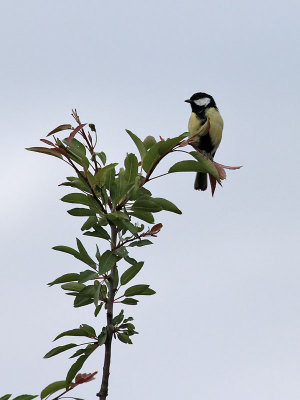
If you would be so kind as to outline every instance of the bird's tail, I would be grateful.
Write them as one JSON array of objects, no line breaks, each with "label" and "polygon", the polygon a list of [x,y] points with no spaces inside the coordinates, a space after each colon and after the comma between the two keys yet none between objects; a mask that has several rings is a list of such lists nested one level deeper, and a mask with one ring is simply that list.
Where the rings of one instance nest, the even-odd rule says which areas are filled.
[{"label": "bird's tail", "polygon": [[207,188],[207,173],[203,173],[199,172],[196,175],[196,177],[194,185],[194,189],[197,190],[205,191]]}]

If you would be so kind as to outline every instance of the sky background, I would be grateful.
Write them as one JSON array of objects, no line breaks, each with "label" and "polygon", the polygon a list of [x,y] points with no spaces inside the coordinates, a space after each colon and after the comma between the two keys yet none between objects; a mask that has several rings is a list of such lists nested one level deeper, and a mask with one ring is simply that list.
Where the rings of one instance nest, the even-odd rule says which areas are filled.
[{"label": "sky background", "polygon": [[[191,108],[183,101],[197,91],[207,92],[214,96],[225,123],[222,142],[215,160],[228,165],[244,165],[240,171],[228,171],[228,178],[212,199],[209,191],[200,193],[193,190],[194,173],[174,174],[152,182],[148,187],[155,196],[170,199],[183,211],[183,215],[160,213],[155,216],[164,226],[154,245],[135,250],[132,254],[139,260],[145,260],[145,267],[132,284],[147,283],[157,291],[157,295],[142,298],[137,307],[126,306],[126,314],[134,317],[138,333],[132,346],[114,342],[113,347],[109,399],[150,400],[154,399],[257,400],[299,400],[300,345],[299,188],[298,183],[300,59],[299,1],[156,0],[145,2],[134,0],[109,2],[68,0],[46,2],[29,0],[0,2],[0,42],[1,50],[0,89],[1,130],[1,209],[2,213],[1,266],[0,394],[38,394],[49,382],[63,380],[71,362],[65,353],[48,360],[41,359],[55,344],[50,343],[59,332],[87,323],[102,327],[104,319],[94,319],[92,306],[74,310],[71,299],[58,288],[47,288],[46,283],[65,273],[82,270],[82,265],[70,256],[52,251],[51,247],[61,244],[74,246],[84,220],[66,214],[68,206],[58,200],[69,191],[57,185],[73,172],[57,159],[24,151],[24,147],[39,146],[39,140],[60,123],[71,123],[70,110],[76,106],[82,121],[96,124],[99,134],[99,149],[107,152],[109,162],[122,162],[127,152],[135,151],[135,146],[124,130],[129,128],[139,136],[173,137],[186,131]],[[73,394],[86,399],[95,398],[102,369],[103,350],[86,362],[83,372],[100,371],[96,380],[82,386]],[[161,174],[182,157],[174,155],[160,166]],[[85,246],[94,253],[95,243],[83,236]]]}]

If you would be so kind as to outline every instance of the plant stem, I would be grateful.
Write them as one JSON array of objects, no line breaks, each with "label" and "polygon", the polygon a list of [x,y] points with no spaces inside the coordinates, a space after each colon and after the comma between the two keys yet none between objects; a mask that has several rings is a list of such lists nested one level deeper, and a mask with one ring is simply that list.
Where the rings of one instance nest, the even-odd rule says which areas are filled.
[{"label": "plant stem", "polygon": [[[116,264],[112,267],[110,276],[108,279],[108,284],[109,290],[107,304],[107,336],[105,344],[105,355],[104,360],[102,381],[100,390],[97,394],[100,400],[106,400],[108,393],[108,387],[110,371],[111,353],[111,348],[113,332],[112,319],[113,321],[113,308],[115,296],[117,290],[116,285],[116,274],[117,266]],[[111,248],[113,251],[116,247],[118,229],[115,225],[111,224]]]}]

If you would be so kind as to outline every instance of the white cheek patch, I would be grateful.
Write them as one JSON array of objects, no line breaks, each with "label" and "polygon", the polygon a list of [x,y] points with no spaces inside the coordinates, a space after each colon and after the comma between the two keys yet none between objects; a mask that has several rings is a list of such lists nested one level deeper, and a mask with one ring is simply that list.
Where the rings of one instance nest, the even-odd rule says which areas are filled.
[{"label": "white cheek patch", "polygon": [[210,98],[209,98],[205,97],[207,98],[203,98],[196,100],[194,100],[194,103],[199,106],[201,107],[205,106],[204,107],[208,105],[210,102],[211,101]]}]

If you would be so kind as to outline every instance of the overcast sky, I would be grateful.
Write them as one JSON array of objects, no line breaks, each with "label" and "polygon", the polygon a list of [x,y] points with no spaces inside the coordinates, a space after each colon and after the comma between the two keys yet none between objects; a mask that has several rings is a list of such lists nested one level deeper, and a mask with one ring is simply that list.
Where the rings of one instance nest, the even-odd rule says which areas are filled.
[{"label": "overcast sky", "polygon": [[[67,272],[82,270],[82,265],[70,256],[52,251],[51,247],[61,244],[73,246],[83,221],[66,213],[68,206],[58,200],[69,191],[58,186],[71,172],[60,160],[24,151],[25,147],[40,145],[38,140],[59,124],[71,122],[71,109],[76,107],[83,121],[95,123],[100,134],[98,149],[106,151],[110,162],[121,162],[135,147],[125,132],[126,127],[140,136],[171,137],[186,131],[191,107],[183,101],[195,92],[204,91],[213,95],[225,122],[222,142],[215,160],[228,165],[244,165],[240,171],[228,171],[228,178],[212,199],[209,191],[200,193],[193,190],[194,173],[173,174],[148,185],[154,195],[170,199],[183,211],[183,215],[157,213],[156,220],[164,225],[154,245],[133,252],[137,260],[145,260],[144,270],[133,283],[149,283],[158,293],[142,299],[137,307],[127,306],[125,314],[134,316],[138,333],[132,346],[113,342],[110,399],[151,400],[155,399],[224,400],[298,400],[300,396],[300,301],[298,148],[299,144],[299,52],[300,38],[299,19],[300,3],[295,0],[277,1],[173,0],[73,1],[2,1],[0,5],[1,70],[0,74],[2,223],[1,257],[1,355],[0,394],[37,394],[50,382],[64,379],[71,362],[65,353],[49,360],[41,359],[55,345],[50,342],[58,333],[88,323],[102,327],[105,316],[97,320],[92,316],[93,308],[73,309],[71,299],[58,288],[47,288],[46,283]],[[99,351],[86,365],[82,372],[100,371],[96,381],[83,385],[73,394],[86,399],[95,398],[102,369],[103,351]],[[161,173],[181,158],[173,156],[160,165]],[[83,242],[93,253],[95,243],[83,236]]]}]

